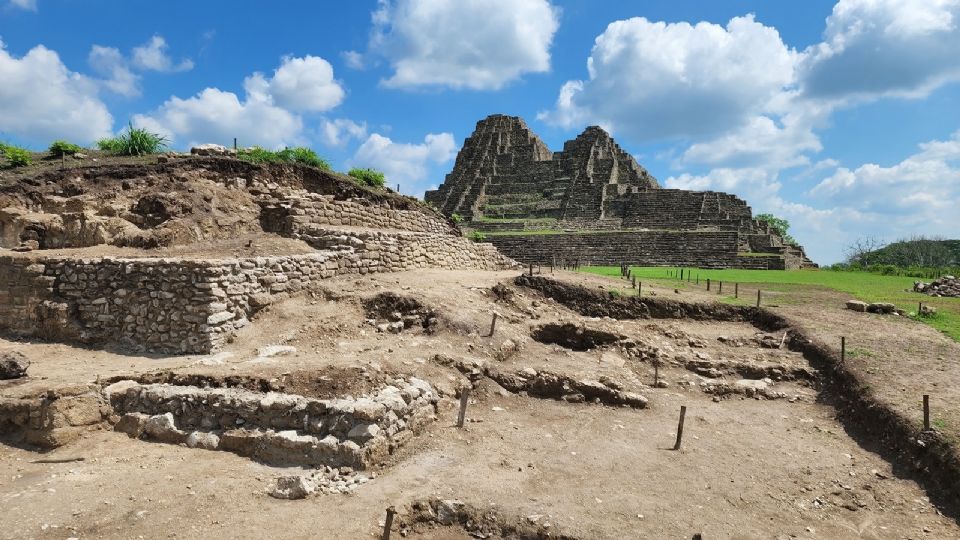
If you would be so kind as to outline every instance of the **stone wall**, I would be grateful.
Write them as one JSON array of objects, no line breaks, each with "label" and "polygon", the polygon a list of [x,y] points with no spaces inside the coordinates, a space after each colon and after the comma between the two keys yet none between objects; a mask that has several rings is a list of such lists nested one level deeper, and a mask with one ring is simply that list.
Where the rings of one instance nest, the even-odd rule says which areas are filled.
[{"label": "stone wall", "polygon": [[420,209],[399,209],[383,204],[375,204],[363,199],[336,199],[334,195],[326,195],[303,190],[285,194],[281,197],[261,200],[261,227],[268,232],[274,232],[288,236],[297,229],[309,225],[322,225],[335,227],[348,226],[446,234],[459,234],[455,227],[439,214],[432,214]]},{"label": "stone wall", "polygon": [[232,333],[248,323],[248,317],[278,298],[297,292],[318,281],[339,275],[408,270],[425,267],[499,269],[514,265],[488,244],[475,244],[461,237],[426,233],[342,232],[318,229],[307,240],[324,250],[313,254],[291,256],[217,260],[92,258],[88,259],[18,255],[0,257],[0,331],[52,340],[121,347],[126,350],[166,353],[208,353],[219,348]]},{"label": "stone wall", "polygon": [[784,269],[783,257],[741,256],[737,254],[738,234],[734,231],[695,232],[691,231],[633,231],[629,232],[606,232],[512,235],[490,235],[486,238],[504,254],[521,263],[547,265],[554,263],[579,261],[581,265],[618,265],[622,263],[646,266],[683,266],[711,268]]}]

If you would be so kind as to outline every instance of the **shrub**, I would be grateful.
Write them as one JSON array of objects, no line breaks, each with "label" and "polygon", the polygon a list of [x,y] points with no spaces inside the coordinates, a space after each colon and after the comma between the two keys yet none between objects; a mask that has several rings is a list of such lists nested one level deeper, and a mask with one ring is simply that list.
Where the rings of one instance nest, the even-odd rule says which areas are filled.
[{"label": "shrub", "polygon": [[354,178],[363,184],[373,187],[383,187],[385,184],[385,174],[375,169],[367,168],[352,168],[348,173],[349,176]]},{"label": "shrub", "polygon": [[131,121],[126,132],[115,137],[98,140],[97,145],[101,150],[118,155],[137,156],[158,153],[167,147],[168,140],[164,137],[141,128],[134,128]]},{"label": "shrub", "polygon": [[474,231],[471,236],[471,239],[475,242],[482,242],[486,241],[486,236],[483,232],[479,231]]},{"label": "shrub", "polygon": [[49,151],[52,155],[58,157],[76,154],[82,150],[81,146],[62,140],[57,140],[50,144]]},{"label": "shrub", "polygon": [[237,158],[254,163],[275,163],[279,162],[298,163],[319,168],[325,170],[330,170],[330,163],[316,154],[312,149],[304,147],[285,148],[278,151],[271,151],[258,146],[251,146],[253,147],[238,150]]},{"label": "shrub", "polygon": [[453,222],[457,224],[461,224],[463,220],[462,216],[457,213],[453,213],[450,217]]},{"label": "shrub", "polygon": [[32,157],[29,151],[23,148],[10,145],[3,145],[3,152],[8,162],[9,166],[14,168],[19,167],[28,166],[33,163]]}]

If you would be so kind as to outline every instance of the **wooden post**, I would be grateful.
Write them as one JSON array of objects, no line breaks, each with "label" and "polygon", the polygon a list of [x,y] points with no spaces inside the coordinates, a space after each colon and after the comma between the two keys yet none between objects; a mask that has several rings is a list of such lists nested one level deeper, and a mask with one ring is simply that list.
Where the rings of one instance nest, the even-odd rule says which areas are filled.
[{"label": "wooden post", "polygon": [[470,391],[470,387],[466,387],[461,390],[460,405],[459,413],[457,423],[458,428],[464,428],[465,417]]},{"label": "wooden post", "polygon": [[845,362],[846,354],[846,340],[845,336],[841,336],[841,362]]},{"label": "wooden post", "polygon": [[680,280],[682,281],[684,278],[684,270],[682,267],[680,270]]},{"label": "wooden post", "polygon": [[391,530],[394,517],[396,513],[396,510],[394,506],[389,506],[386,511],[386,518],[382,535],[380,540],[389,540],[390,538]]},{"label": "wooden post", "polygon": [[920,316],[922,312],[922,308],[923,304],[924,303],[920,302],[918,304],[918,311],[917,313],[918,317]]},{"label": "wooden post", "polygon": [[233,147],[235,151],[238,149],[237,140],[236,136],[235,138],[234,136],[233,143]]},{"label": "wooden post", "polygon": [[722,279],[719,283],[718,292],[718,294],[722,294],[723,286],[723,284]]},{"label": "wooden post", "polygon": [[680,407],[681,408],[679,421],[677,433],[677,437],[675,445],[672,450],[679,450],[681,446],[685,415],[686,411],[686,405]]},{"label": "wooden post", "polygon": [[695,285],[699,285],[699,274],[697,274],[696,279]]},{"label": "wooden post", "polygon": [[735,298],[738,298],[738,292],[739,284],[737,283],[735,283]]},{"label": "wooden post", "polygon": [[712,279],[708,278],[706,284],[706,290],[709,291],[711,290],[711,280]]},{"label": "wooden post", "polygon": [[637,288],[637,283],[636,276],[632,276],[631,278],[632,282],[632,288],[635,289]]},{"label": "wooden post", "polygon": [[929,395],[923,394],[923,415],[924,431],[930,431],[929,404]]},{"label": "wooden post", "polygon": [[638,297],[642,295],[642,282],[639,282],[637,283]]},{"label": "wooden post", "polygon": [[758,307],[759,309],[761,302],[761,291],[759,288],[757,292],[757,296],[756,307]]},{"label": "wooden post", "polygon": [[495,331],[496,323],[498,318],[498,314],[499,313],[495,312],[493,314],[491,323],[489,336],[493,336]]},{"label": "wooden post", "polygon": [[530,263],[529,268],[529,276],[532,277],[533,275],[533,263]]},{"label": "wooden post", "polygon": [[396,187],[396,192],[399,193],[400,191],[400,184],[398,183]]}]

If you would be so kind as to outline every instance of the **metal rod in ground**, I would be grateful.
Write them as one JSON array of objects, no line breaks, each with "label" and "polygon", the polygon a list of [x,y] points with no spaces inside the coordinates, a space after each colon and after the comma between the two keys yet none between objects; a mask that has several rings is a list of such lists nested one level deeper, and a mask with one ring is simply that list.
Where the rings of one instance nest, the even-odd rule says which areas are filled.
[{"label": "metal rod in ground", "polygon": [[493,314],[491,323],[489,336],[493,336],[494,335],[498,314],[499,313],[495,312]]},{"label": "metal rod in ground", "polygon": [[466,387],[461,390],[460,405],[459,413],[457,423],[457,428],[463,428],[465,420],[465,416],[470,392],[470,387]]},{"label": "metal rod in ground", "polygon": [[677,437],[675,445],[672,450],[679,450],[681,446],[683,431],[685,416],[687,407],[685,406],[681,406],[680,415],[677,433]]},{"label": "metal rod in ground", "polygon": [[381,538],[383,540],[389,540],[390,538],[392,525],[394,517],[397,512],[394,506],[389,506],[386,511],[386,517],[384,525],[384,529]]},{"label": "metal rod in ground", "polygon": [[737,298],[738,298],[738,294],[739,284],[737,283],[735,283],[735,292],[734,297]]},{"label": "metal rod in ground", "polygon": [[930,430],[929,402],[929,395],[924,394],[923,397],[923,416],[924,430]]},{"label": "metal rod in ground", "polygon": [[841,336],[841,362],[845,362],[846,354],[846,340],[845,336]]},{"label": "metal rod in ground", "polygon": [[757,294],[757,298],[756,307],[758,307],[759,309],[761,302],[761,291],[762,290],[758,289]]}]

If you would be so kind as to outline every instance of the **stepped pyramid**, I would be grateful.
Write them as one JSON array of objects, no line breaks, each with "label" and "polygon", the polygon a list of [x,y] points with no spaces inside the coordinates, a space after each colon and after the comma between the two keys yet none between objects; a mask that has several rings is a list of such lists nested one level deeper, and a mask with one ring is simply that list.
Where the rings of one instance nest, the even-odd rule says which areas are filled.
[{"label": "stepped pyramid", "polygon": [[748,203],[728,193],[662,189],[656,179],[600,127],[591,126],[557,152],[552,152],[521,118],[497,114],[479,121],[473,134],[466,139],[452,170],[438,189],[426,192],[424,199],[447,215],[461,215],[466,229],[484,232],[488,240],[510,256],[522,262],[549,264],[559,257],[597,264],[685,265],[718,268],[795,268],[814,265],[799,246],[789,245],[764,222],[753,219]]}]

